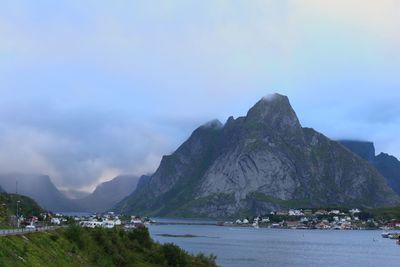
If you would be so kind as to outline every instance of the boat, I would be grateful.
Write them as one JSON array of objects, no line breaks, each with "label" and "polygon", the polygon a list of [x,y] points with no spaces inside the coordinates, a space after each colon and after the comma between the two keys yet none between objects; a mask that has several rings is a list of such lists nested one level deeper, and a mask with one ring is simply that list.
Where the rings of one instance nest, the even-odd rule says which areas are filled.
[{"label": "boat", "polygon": [[400,237],[400,233],[394,232],[385,232],[387,231],[384,232],[380,235],[384,238],[397,239]]},{"label": "boat", "polygon": [[391,233],[388,232],[384,232],[380,235],[384,238],[389,238],[389,234]]}]

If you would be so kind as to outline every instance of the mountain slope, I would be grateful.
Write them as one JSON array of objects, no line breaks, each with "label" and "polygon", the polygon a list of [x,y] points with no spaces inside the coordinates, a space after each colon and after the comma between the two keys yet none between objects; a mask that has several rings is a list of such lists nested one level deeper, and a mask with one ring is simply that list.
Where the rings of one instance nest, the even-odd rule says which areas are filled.
[{"label": "mountain slope", "polygon": [[[0,193],[0,228],[7,228],[13,226],[13,224],[10,217],[16,215],[17,205],[17,201],[19,201],[18,206],[19,214],[25,216],[23,217],[28,218],[31,216],[37,216],[44,211],[34,200],[28,197],[20,195],[14,194],[9,194],[2,192],[4,193]],[[15,225],[15,220],[14,223]]]},{"label": "mountain slope", "polygon": [[170,156],[164,156],[159,167],[146,186],[137,191],[116,206],[116,210],[143,214],[165,216],[229,217],[237,214],[264,213],[284,207],[306,206],[310,207],[335,204],[340,205],[354,205],[366,207],[372,207],[399,203],[400,199],[387,185],[383,177],[369,164],[355,155],[338,143],[311,129],[302,127],[287,97],[276,94],[261,100],[249,110],[246,116],[235,119],[230,117],[224,126],[217,120],[200,127]]},{"label": "mountain slope", "polygon": [[15,193],[17,189],[17,180],[18,182],[18,194],[24,195],[29,197],[35,200],[39,205],[48,210],[55,211],[79,211],[78,207],[70,200],[68,199],[60,192],[58,190],[51,181],[49,177],[45,175],[11,174],[2,174],[0,177],[0,184],[6,192],[11,193]]},{"label": "mountain slope", "polygon": [[75,201],[83,210],[91,212],[104,212],[109,210],[117,203],[123,199],[135,190],[137,185],[139,181],[139,177],[131,175],[122,175],[116,177],[110,181],[105,182],[96,187],[95,191],[90,195]]},{"label": "mountain slope", "polygon": [[385,153],[381,153],[375,157],[375,148],[372,142],[355,141],[345,140],[338,141],[339,142],[360,157],[366,160],[372,164],[385,178],[388,184],[396,193],[400,195],[400,161],[395,157]]}]

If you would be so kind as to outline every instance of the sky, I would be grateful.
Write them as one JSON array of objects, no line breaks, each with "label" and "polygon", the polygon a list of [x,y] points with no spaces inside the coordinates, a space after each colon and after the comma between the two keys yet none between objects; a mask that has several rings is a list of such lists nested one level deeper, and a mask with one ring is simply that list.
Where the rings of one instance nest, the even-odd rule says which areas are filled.
[{"label": "sky", "polygon": [[312,127],[333,139],[353,139],[374,141],[378,152],[385,152],[400,157],[400,0],[341,0],[331,1],[309,0],[246,0],[104,1],[96,0],[40,1],[3,0],[0,5],[0,173],[16,172],[49,174],[58,188],[92,191],[98,183],[106,181],[119,174],[147,174],[155,171],[163,155],[172,153],[199,125],[216,118],[224,122],[230,115],[241,116],[258,100],[264,96],[276,92],[288,96],[303,126]]}]

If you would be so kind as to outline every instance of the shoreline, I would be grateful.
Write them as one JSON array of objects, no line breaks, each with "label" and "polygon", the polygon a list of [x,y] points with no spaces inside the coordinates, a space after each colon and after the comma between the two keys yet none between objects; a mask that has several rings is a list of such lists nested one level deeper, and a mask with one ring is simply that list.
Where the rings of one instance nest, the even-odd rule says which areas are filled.
[{"label": "shoreline", "polygon": [[229,224],[224,224],[222,225],[218,223],[204,222],[176,222],[170,221],[172,222],[156,222],[149,224],[152,225],[157,225],[161,226],[166,225],[177,225],[200,226],[215,226],[219,227],[238,228],[242,228],[265,229],[288,230],[309,230],[332,231],[385,231],[389,230],[392,231],[396,231],[396,230],[400,232],[400,229],[391,228],[387,229],[375,228],[353,228],[337,229],[331,228],[323,229],[319,228],[299,227],[283,227],[261,226],[255,227],[251,224],[247,225]]}]

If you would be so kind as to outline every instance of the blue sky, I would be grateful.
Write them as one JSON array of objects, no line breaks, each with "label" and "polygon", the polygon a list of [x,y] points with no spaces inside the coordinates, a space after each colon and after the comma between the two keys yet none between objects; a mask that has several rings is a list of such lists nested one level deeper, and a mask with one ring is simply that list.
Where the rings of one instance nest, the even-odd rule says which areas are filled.
[{"label": "blue sky", "polygon": [[143,174],[154,171],[163,154],[171,153],[197,126],[215,118],[225,121],[227,117],[243,115],[260,97],[275,92],[288,95],[303,125],[317,129],[333,139],[346,138],[374,141],[378,150],[400,157],[400,79],[400,2],[395,0],[374,1],[370,0],[324,1],[317,0],[209,1],[13,1],[0,2],[0,171],[5,172],[21,171],[50,174],[56,185],[62,188],[79,188],[90,190],[98,183],[121,173]]}]

